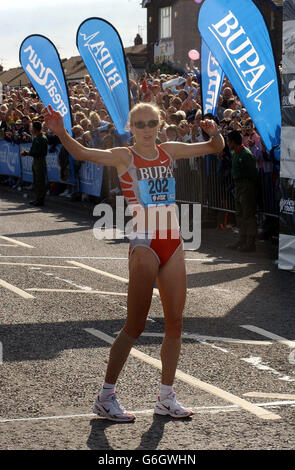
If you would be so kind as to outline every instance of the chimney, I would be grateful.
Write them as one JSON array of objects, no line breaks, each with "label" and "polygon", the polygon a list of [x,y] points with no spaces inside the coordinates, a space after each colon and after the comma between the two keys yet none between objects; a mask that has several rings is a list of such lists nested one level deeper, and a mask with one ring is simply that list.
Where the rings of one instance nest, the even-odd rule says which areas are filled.
[{"label": "chimney", "polygon": [[134,44],[135,46],[140,45],[144,44],[143,43],[143,41],[140,35],[138,33],[134,41]]}]

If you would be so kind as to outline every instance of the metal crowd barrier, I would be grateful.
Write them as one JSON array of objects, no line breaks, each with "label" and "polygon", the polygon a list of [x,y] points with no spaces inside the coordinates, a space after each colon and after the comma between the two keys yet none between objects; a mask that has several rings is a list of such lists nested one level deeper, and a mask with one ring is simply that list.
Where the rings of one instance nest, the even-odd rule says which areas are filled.
[{"label": "metal crowd barrier", "polygon": [[[197,202],[201,204],[204,208],[228,212],[235,212],[234,194],[234,182],[231,176],[230,169],[225,170],[221,167],[219,157],[211,155],[209,158],[205,157],[187,160],[180,160],[174,170],[176,178],[176,198],[179,203],[192,203]],[[263,170],[259,170],[258,182],[257,205],[258,212],[270,216],[279,217],[279,202],[280,198],[279,181],[279,176],[275,169],[269,173],[264,173]]]}]

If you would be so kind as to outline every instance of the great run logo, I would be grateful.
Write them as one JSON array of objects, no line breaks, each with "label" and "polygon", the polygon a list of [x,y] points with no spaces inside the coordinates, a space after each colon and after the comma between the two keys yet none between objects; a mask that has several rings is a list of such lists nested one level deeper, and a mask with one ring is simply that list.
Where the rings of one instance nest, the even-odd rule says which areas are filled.
[{"label": "great run logo", "polygon": [[7,142],[4,142],[1,149],[0,156],[0,163],[6,167],[12,175],[16,173],[19,161],[19,154],[17,146],[11,146],[13,145]]},{"label": "great run logo", "polygon": [[281,199],[280,204],[280,212],[281,212],[288,215],[294,215],[295,213],[295,201],[289,198],[287,199]]},{"label": "great run logo", "polygon": [[63,89],[58,79],[53,71],[50,67],[46,67],[30,44],[23,52],[29,54],[28,59],[28,63],[25,68],[28,73],[32,78],[39,86],[44,87],[49,96],[50,97],[55,109],[64,117],[69,111],[67,106],[64,102],[62,98],[63,94]]},{"label": "great run logo", "polygon": [[267,89],[272,86],[275,81],[274,79],[260,86],[263,81],[261,78],[265,76],[266,69],[266,65],[262,63],[259,55],[243,27],[240,25],[238,20],[230,9],[228,15],[215,24],[211,24],[210,31],[219,43],[242,83],[245,89],[248,93],[247,98],[254,97],[254,101],[258,104],[258,111],[261,111],[262,101],[260,98]]},{"label": "great run logo", "polygon": [[87,47],[89,51],[107,86],[111,92],[120,84],[123,83],[122,79],[116,67],[113,59],[110,53],[103,40],[99,41],[97,40],[97,36],[101,33],[98,31],[87,37],[85,33],[80,33],[80,35],[84,41],[84,47]]},{"label": "great run logo", "polygon": [[206,100],[205,107],[205,114],[213,111],[217,103],[218,98],[217,93],[220,85],[221,77],[219,70],[219,63],[215,58],[210,51],[208,58],[207,71],[209,82]]}]

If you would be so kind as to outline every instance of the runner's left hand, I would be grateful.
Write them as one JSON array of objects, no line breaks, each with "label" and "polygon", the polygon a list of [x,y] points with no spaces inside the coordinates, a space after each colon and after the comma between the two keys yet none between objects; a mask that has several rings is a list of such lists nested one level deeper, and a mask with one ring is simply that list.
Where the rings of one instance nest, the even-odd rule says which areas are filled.
[{"label": "runner's left hand", "polygon": [[202,121],[200,121],[200,125],[201,127],[210,137],[216,135],[218,131],[218,127],[217,123],[214,120],[206,119]]}]

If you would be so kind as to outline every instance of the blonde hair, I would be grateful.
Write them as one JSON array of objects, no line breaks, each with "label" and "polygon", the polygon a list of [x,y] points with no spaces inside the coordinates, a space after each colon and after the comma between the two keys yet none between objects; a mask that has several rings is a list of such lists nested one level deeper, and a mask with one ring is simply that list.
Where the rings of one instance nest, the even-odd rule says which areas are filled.
[{"label": "blonde hair", "polygon": [[79,125],[76,125],[72,127],[72,130],[74,138],[77,138],[78,134],[80,134],[80,137],[84,132],[84,131],[83,127]]},{"label": "blonde hair", "polygon": [[137,103],[131,110],[129,114],[129,126],[134,116],[137,111],[151,110],[155,112],[158,116],[159,120],[160,123],[161,119],[161,115],[159,107],[155,104],[151,103]]},{"label": "blonde hair", "polygon": [[89,115],[89,119],[90,119],[92,126],[93,124],[93,122],[96,118],[99,124],[101,123],[101,119],[99,115],[96,111],[91,111]]}]

